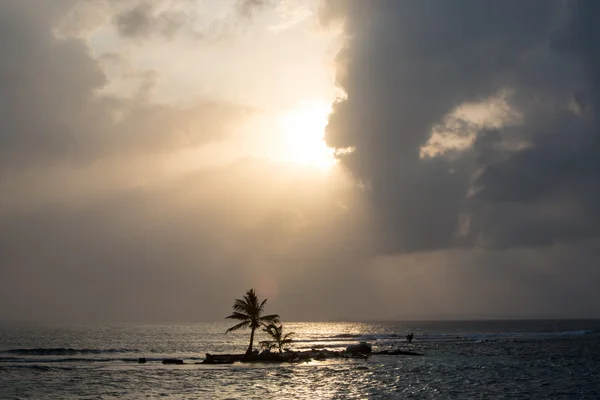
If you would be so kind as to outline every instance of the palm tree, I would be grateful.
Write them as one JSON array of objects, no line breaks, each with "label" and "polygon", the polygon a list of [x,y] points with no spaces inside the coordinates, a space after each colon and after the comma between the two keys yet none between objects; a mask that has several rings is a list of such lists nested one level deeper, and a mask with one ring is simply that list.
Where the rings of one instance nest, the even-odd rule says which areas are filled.
[{"label": "palm tree", "polygon": [[234,312],[225,319],[233,319],[243,321],[227,330],[226,333],[246,328],[251,328],[251,333],[249,346],[246,352],[246,356],[252,354],[254,337],[255,330],[262,326],[266,326],[270,323],[275,323],[279,322],[279,316],[275,314],[263,316],[264,306],[267,301],[267,298],[260,303],[253,288],[246,292],[246,293],[243,299],[236,299],[232,308]]},{"label": "palm tree", "polygon": [[273,340],[269,342],[270,341],[260,342],[267,345],[267,347],[277,347],[281,354],[283,350],[283,346],[291,343],[294,332],[287,333],[283,336],[283,325],[278,325],[275,323],[271,323],[264,327],[263,331],[267,333]]}]

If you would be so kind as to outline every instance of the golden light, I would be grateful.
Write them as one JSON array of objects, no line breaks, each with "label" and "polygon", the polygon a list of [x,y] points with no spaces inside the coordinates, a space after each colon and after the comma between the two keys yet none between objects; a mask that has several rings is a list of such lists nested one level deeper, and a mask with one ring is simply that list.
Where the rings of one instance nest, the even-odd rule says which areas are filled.
[{"label": "golden light", "polygon": [[283,154],[279,155],[286,161],[292,162],[304,165],[311,165],[326,169],[334,165],[336,161],[334,155],[334,150],[330,148],[325,144],[324,137],[324,133],[328,120],[328,116],[331,111],[331,105],[326,102],[315,101],[302,103],[297,107],[284,113],[281,118],[279,127],[282,136]]}]

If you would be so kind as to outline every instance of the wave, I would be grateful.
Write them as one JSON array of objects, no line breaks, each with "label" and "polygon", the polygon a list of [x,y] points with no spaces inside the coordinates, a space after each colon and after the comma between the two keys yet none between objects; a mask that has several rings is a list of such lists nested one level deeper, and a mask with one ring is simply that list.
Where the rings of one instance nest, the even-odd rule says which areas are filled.
[{"label": "wave", "polygon": [[[139,357],[144,356],[148,362],[158,362],[165,358],[174,357],[183,358],[192,362],[203,359],[200,351],[185,354],[180,353],[160,352],[153,349],[141,350],[133,348],[76,348],[58,347],[56,348],[17,348],[0,350],[0,363],[6,363],[25,364],[34,362],[43,364],[56,363],[137,362]],[[472,343],[492,341],[505,341],[518,340],[533,341],[549,339],[572,338],[598,333],[590,329],[555,332],[495,332],[430,333],[416,334],[413,343]],[[363,341],[368,342],[377,347],[397,346],[405,343],[405,334],[393,333],[382,334],[356,333],[341,333],[328,336],[298,337],[293,342],[292,347],[300,349],[317,348],[344,348],[351,344]]]},{"label": "wave", "polygon": [[575,331],[551,332],[517,332],[495,333],[478,333],[461,335],[468,340],[491,340],[514,339],[539,339],[554,338],[589,335],[595,332],[592,330],[579,330]]},{"label": "wave", "polygon": [[39,363],[62,363],[67,362],[76,363],[99,362],[124,361],[122,362],[137,362],[139,358],[87,358],[79,357],[57,358],[33,358],[29,357],[25,358],[15,357],[0,357],[0,362],[5,363],[33,363],[31,362]]},{"label": "wave", "polygon": [[[517,339],[527,339],[531,340],[580,336],[596,333],[592,330],[577,330],[575,331],[549,332],[506,332],[484,333],[462,333],[416,334],[414,341],[431,342],[468,341],[502,340]],[[341,345],[347,343],[353,343],[363,341],[380,344],[405,341],[405,335],[392,333],[393,334],[351,334],[346,333],[325,337],[305,338],[294,340],[294,343],[315,343],[315,347],[324,346],[318,343],[328,343],[334,345]]]},{"label": "wave", "polygon": [[17,349],[2,350],[0,353],[22,355],[29,355],[33,356],[38,355],[69,355],[90,354],[121,353],[127,353],[138,352],[141,350],[135,349],[85,349],[63,348],[21,348]]},{"label": "wave", "polygon": [[406,335],[394,334],[395,333],[389,334],[380,335],[366,334],[349,334],[345,333],[347,334],[340,334],[332,336],[331,338],[342,338],[371,337],[403,337]]},{"label": "wave", "polygon": [[[11,366],[36,363],[34,364],[77,363],[112,363],[116,362],[133,363],[138,363],[139,357],[87,357],[47,357],[48,354],[33,356],[29,354],[23,356],[0,356],[0,363],[5,365],[10,364]],[[156,357],[144,357],[147,362],[162,362],[163,359],[168,358],[182,358],[190,362],[202,361],[204,357],[188,355],[182,357],[181,355],[165,354],[164,356]]]},{"label": "wave", "polygon": [[7,366],[0,366],[0,371],[6,372],[12,369],[21,370],[26,369],[43,372],[54,371],[58,370],[65,371],[70,371],[75,369],[73,367],[59,366],[34,365],[33,365],[11,365]]},{"label": "wave", "polygon": [[301,342],[344,342],[367,341],[375,341],[380,339],[384,339],[391,338],[398,339],[397,335],[366,335],[364,334],[360,335],[348,334],[342,335],[337,335],[330,337],[324,337],[301,339],[294,339],[294,343]]}]

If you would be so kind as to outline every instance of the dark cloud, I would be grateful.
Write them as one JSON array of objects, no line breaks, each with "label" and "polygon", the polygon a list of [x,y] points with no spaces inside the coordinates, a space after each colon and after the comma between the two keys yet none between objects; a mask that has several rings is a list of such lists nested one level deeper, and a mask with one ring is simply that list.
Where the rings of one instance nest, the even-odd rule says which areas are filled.
[{"label": "dark cloud", "polygon": [[[326,3],[322,12],[323,22],[342,21],[347,38],[346,46],[338,56],[338,83],[348,98],[335,104],[326,133],[327,143],[338,149],[354,149],[338,157],[363,185],[380,229],[382,251],[396,253],[481,244],[494,247],[543,245],[598,236],[595,206],[598,186],[596,103],[598,92],[598,53],[592,43],[597,28],[593,20],[598,17],[598,7],[594,1],[569,2],[557,1],[450,2],[436,1],[388,1],[368,2],[340,0]],[[462,104],[484,101],[505,92],[505,101],[520,117],[520,122],[492,131],[481,128],[474,145],[458,152],[421,157],[421,149],[431,137],[432,128],[443,123],[446,116]]]},{"label": "dark cloud", "polygon": [[128,2],[126,8],[121,4],[112,4],[113,22],[121,36],[130,39],[144,39],[155,38],[172,39],[178,35],[213,42],[233,35],[250,20],[271,7],[276,3],[270,0],[237,0],[233,5],[232,11],[223,18],[217,19],[212,16],[203,14],[199,4],[194,0],[182,0],[178,1],[168,0],[138,0],[132,2]]},{"label": "dark cloud", "polygon": [[67,153],[77,147],[77,140],[73,137],[67,122],[72,114],[83,114],[94,90],[105,84],[105,76],[97,65],[89,56],[82,42],[69,40],[57,40],[49,33],[49,28],[59,20],[58,14],[65,11],[61,2],[52,2],[52,6],[37,10],[12,2],[2,3],[2,12],[0,26],[1,33],[6,39],[0,45],[0,50],[4,56],[0,62],[0,83],[3,89],[0,95],[0,118],[2,126],[0,130],[0,163],[4,164],[43,157],[48,154]]},{"label": "dark cloud", "polygon": [[594,317],[598,316],[597,297],[594,288],[600,281],[600,271],[596,267],[599,241],[595,239],[582,241],[576,244],[558,245],[544,248],[534,247],[523,247],[497,251],[478,249],[463,249],[411,254],[377,259],[370,267],[371,275],[376,275],[379,288],[380,304],[384,305],[380,311],[397,319],[437,319],[458,318],[463,319],[516,318],[553,318]]},{"label": "dark cloud", "polygon": [[248,18],[253,16],[258,13],[264,9],[273,5],[273,2],[270,0],[237,0],[235,6],[237,11],[240,15]]},{"label": "dark cloud", "polygon": [[[600,9],[595,2],[582,1],[569,3],[568,14],[565,25],[556,29],[547,45],[555,58],[555,63],[567,61],[578,66],[570,71],[574,73],[564,77],[546,74],[554,65],[544,62],[536,66],[544,80],[537,78],[539,82],[545,84],[544,91],[524,83],[522,91],[530,100],[529,106],[517,103],[524,111],[524,121],[517,134],[528,143],[525,147],[513,150],[499,162],[486,162],[485,157],[479,160],[481,172],[473,182],[479,190],[473,198],[477,211],[473,214],[479,219],[480,231],[488,234],[490,242],[499,246],[536,245],[593,238],[600,234],[598,212],[600,165],[597,155],[600,150],[598,118],[600,88],[599,83],[600,51],[590,43],[599,31],[589,18],[599,16]],[[483,151],[492,155],[498,150],[483,145]],[[545,99],[539,104],[531,104],[535,95]],[[498,227],[491,230],[485,226]]]},{"label": "dark cloud", "polygon": [[159,1],[140,1],[132,7],[121,12],[115,17],[114,22],[120,34],[125,37],[146,37],[158,35],[168,38],[172,38],[177,33],[181,30],[190,28],[190,24],[193,20],[193,14],[189,11],[173,9],[170,3],[166,3]]}]

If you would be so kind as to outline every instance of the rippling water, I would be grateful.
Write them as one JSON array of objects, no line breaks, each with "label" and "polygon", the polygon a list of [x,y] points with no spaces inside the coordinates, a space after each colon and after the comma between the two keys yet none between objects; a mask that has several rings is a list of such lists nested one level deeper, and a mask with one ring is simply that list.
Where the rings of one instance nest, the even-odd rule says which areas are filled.
[{"label": "rippling water", "polygon": [[[363,340],[373,344],[375,350],[397,347],[425,353],[424,357],[390,356],[373,356],[367,360],[333,360],[294,364],[263,364],[197,365],[207,353],[244,352],[248,341],[248,332],[223,335],[228,324],[79,326],[48,326],[0,324],[0,399],[63,399],[67,398],[104,399],[172,398],[177,399],[371,399],[454,399],[523,399],[540,398],[563,399],[600,399],[600,321],[518,321],[363,323],[286,323],[285,330],[296,332],[296,340],[291,347],[295,349],[323,348],[340,349]],[[185,359],[186,365],[163,365],[160,360],[173,357]],[[407,344],[403,337],[409,332],[415,332],[413,344]],[[138,357],[146,357],[148,364],[137,364]]]}]

